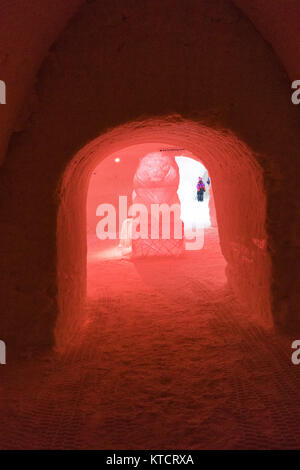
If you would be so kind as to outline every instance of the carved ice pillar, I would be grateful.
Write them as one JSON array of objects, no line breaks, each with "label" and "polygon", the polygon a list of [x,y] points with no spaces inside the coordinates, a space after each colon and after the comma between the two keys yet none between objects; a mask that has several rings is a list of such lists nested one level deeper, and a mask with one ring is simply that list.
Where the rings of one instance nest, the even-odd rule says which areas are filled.
[{"label": "carved ice pillar", "polygon": [[[183,229],[183,224],[180,218],[180,202],[177,193],[179,182],[179,170],[175,160],[171,157],[160,152],[148,154],[141,159],[134,177],[133,188],[133,204],[141,204],[146,208],[147,214],[146,224],[140,224],[141,233],[138,238],[132,240],[132,257],[138,257],[165,256],[172,256],[181,254],[184,250]],[[133,222],[137,222],[137,217],[135,217]],[[137,210],[139,206],[135,206]]]}]

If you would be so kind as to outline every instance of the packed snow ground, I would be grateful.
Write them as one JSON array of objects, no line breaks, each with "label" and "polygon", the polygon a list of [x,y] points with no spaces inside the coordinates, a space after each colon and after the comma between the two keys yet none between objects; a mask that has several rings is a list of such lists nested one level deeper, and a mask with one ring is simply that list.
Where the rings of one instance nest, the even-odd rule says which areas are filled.
[{"label": "packed snow ground", "polygon": [[21,363],[1,367],[1,422],[0,449],[30,449],[35,448],[70,449],[203,449],[296,448],[300,446],[300,368],[291,364],[291,339],[260,328],[248,312],[239,305],[226,283],[225,262],[220,252],[216,233],[210,229],[206,238],[205,249],[198,253],[187,253],[184,257],[176,259],[132,261],[127,260],[98,258],[95,251],[90,252],[88,266],[89,296],[88,305],[89,323],[82,331],[73,350],[64,356],[51,354],[38,358],[27,358]]}]

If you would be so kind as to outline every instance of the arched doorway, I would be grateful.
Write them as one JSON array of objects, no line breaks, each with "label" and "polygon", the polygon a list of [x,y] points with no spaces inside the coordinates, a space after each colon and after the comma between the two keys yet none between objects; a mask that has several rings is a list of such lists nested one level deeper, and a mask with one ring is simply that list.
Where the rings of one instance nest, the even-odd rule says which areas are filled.
[{"label": "arched doorway", "polygon": [[[273,51],[246,18],[229,1],[215,5],[211,2],[194,2],[190,12],[185,11],[181,2],[177,2],[182,15],[171,13],[158,2],[152,5],[147,20],[141,4],[128,4],[128,19],[133,23],[126,32],[129,41],[124,45],[117,40],[124,36],[125,23],[119,21],[117,9],[113,5],[111,12],[115,27],[107,29],[107,8],[103,2],[86,3],[77,19],[68,26],[43,64],[38,79],[39,101],[34,92],[29,101],[36,104],[33,119],[28,120],[25,130],[15,134],[1,177],[2,219],[7,220],[12,230],[2,230],[3,270],[9,273],[14,270],[19,281],[15,284],[14,275],[4,279],[2,302],[1,330],[4,337],[19,350],[23,348],[48,348],[53,346],[55,326],[58,314],[57,289],[57,250],[57,216],[59,207],[66,209],[68,179],[74,177],[74,184],[85,191],[88,164],[84,149],[93,155],[95,142],[104,137],[103,157],[121,148],[114,141],[108,142],[111,129],[132,123],[131,131],[142,131],[142,127],[157,122],[163,133],[166,128],[162,123],[199,123],[177,137],[176,127],[163,137],[156,134],[155,141],[163,140],[173,146],[187,148],[195,154],[202,149],[189,146],[193,134],[196,140],[202,135],[198,128],[203,125],[229,138],[227,130],[233,133],[233,149],[237,140],[247,146],[244,155],[253,154],[252,164],[246,156],[245,164],[259,173],[264,184],[251,181],[249,190],[240,206],[244,220],[253,220],[248,214],[248,201],[254,197],[259,220],[266,219],[267,237],[254,225],[245,224],[254,237],[240,238],[235,216],[237,204],[233,202],[226,210],[230,217],[219,225],[222,250],[226,259],[233,258],[228,265],[228,276],[235,285],[234,265],[241,265],[240,278],[236,287],[240,290],[254,292],[249,304],[255,303],[259,313],[269,285],[269,271],[264,275],[265,259],[272,258],[271,289],[272,313],[277,325],[294,330],[299,328],[299,291],[294,274],[299,264],[296,238],[298,218],[292,203],[299,188],[293,181],[295,166],[298,162],[299,114],[295,106],[291,106],[289,81]],[[78,244],[74,243],[72,255],[66,241],[65,260],[69,257],[69,267],[64,274],[58,266],[59,278],[65,278],[66,288],[70,290],[59,309],[65,310],[76,286],[78,299],[84,298],[76,280],[84,276],[81,266],[85,259],[84,234]],[[229,167],[221,154],[215,172],[217,180],[219,169],[226,177],[230,192],[241,184],[240,176],[232,162],[234,178],[226,171]],[[249,287],[243,280],[249,280],[248,272],[253,272],[254,266],[260,274]],[[81,197],[74,195],[79,200],[74,216],[81,225]],[[216,206],[222,207],[223,195],[215,193]],[[266,196],[266,205],[260,206],[260,189]],[[134,28],[137,16],[144,25],[141,29]],[[161,39],[162,24],[171,24]],[[137,143],[134,136],[133,141],[120,143],[121,147]],[[232,153],[231,162],[236,161],[228,143],[227,154]],[[267,317],[270,310],[268,306],[261,313]],[[282,266],[289,266],[289,278]],[[120,60],[115,60],[116,49]]]},{"label": "arched doorway", "polygon": [[266,250],[267,236],[265,229],[265,198],[263,186],[262,171],[247,146],[230,133],[217,131],[193,122],[174,117],[170,123],[170,119],[128,124],[115,129],[100,137],[83,149],[74,158],[66,172],[61,191],[62,199],[58,219],[58,271],[60,312],[56,328],[57,349],[63,350],[76,332],[84,323],[84,305],[86,297],[86,200],[90,178],[97,165],[103,159],[133,145],[162,142],[169,146],[182,146],[194,155],[200,155],[214,182],[214,195],[219,229],[221,249],[227,263],[226,273],[230,284],[237,297],[250,311],[255,312],[259,321],[270,324],[270,295],[269,258]]}]

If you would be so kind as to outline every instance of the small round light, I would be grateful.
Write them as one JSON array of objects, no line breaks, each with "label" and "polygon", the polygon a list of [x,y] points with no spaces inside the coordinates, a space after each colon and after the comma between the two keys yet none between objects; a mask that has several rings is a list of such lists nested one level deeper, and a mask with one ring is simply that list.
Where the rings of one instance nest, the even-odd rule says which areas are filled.
[{"label": "small round light", "polygon": [[117,163],[121,162],[120,161],[120,158],[117,157],[117,159],[116,157],[114,161]]}]

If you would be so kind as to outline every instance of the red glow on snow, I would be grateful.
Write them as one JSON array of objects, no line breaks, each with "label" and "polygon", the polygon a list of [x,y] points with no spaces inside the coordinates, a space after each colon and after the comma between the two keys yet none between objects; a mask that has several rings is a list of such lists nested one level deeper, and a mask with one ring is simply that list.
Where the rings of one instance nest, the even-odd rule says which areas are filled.
[{"label": "red glow on snow", "polygon": [[[187,292],[191,290],[191,301],[197,293],[198,285],[203,284],[213,298],[215,291],[228,282],[239,300],[263,322],[269,324],[269,261],[265,248],[265,198],[262,185],[262,173],[255,163],[249,150],[234,136],[226,135],[191,122],[178,122],[150,121],[141,127],[131,124],[115,129],[88,145],[78,153],[66,171],[62,189],[63,197],[58,218],[58,277],[60,313],[56,325],[57,350],[64,350],[70,339],[95,313],[92,309],[86,309],[86,301],[100,302],[101,306],[107,297],[117,302],[122,298],[134,304],[136,309],[142,312],[153,293],[159,291],[171,312],[178,309],[178,292],[184,293],[184,304],[189,303]],[[137,189],[142,202],[148,198],[143,176],[133,184],[141,157],[160,150],[179,148],[179,156],[198,160],[204,164],[212,183],[209,202],[209,216],[212,226],[204,229],[204,246],[201,250],[177,252],[178,256],[150,256],[146,259],[131,258],[130,245],[126,254],[121,250],[119,237],[122,227],[119,206],[119,196],[126,196],[131,202]],[[98,206],[104,203],[114,207],[116,212],[115,225],[109,228],[118,235],[114,238],[102,241],[97,237],[96,228],[99,221]],[[172,201],[176,199],[176,190],[169,188],[163,194],[172,194]],[[145,292],[151,293],[147,302]],[[171,153],[173,160],[178,155]],[[196,308],[191,302],[190,308]]]},{"label": "red glow on snow", "polygon": [[[148,155],[155,160],[155,155],[159,156],[157,162],[166,156],[162,153],[158,153],[160,148],[168,148],[166,144],[157,143],[132,146],[117,152],[122,158],[111,155],[104,159],[93,171],[90,181],[87,200],[87,292],[88,298],[95,298],[100,297],[103,290],[117,295],[125,291],[134,293],[134,289],[145,288],[153,283],[153,278],[160,279],[159,283],[164,284],[159,268],[167,263],[179,277],[174,279],[170,293],[170,306],[175,293],[183,281],[183,276],[196,275],[206,278],[208,282],[214,282],[221,284],[226,282],[225,269],[226,264],[220,249],[217,227],[209,229],[210,223],[204,230],[204,245],[200,252],[199,248],[192,251],[185,251],[180,257],[172,256],[167,257],[163,256],[151,257],[147,260],[137,260],[131,259],[132,249],[122,249],[124,244],[120,238],[121,228],[119,202],[120,196],[126,197],[130,206],[134,192],[134,180],[137,169],[142,158]],[[201,203],[196,200],[196,185],[195,174],[206,171],[205,167],[189,152],[180,151],[171,156],[174,167],[180,176],[180,185],[177,177],[175,191],[182,197],[177,201],[182,204],[187,193],[183,214],[185,218],[186,231],[190,230],[193,224],[201,223],[201,210],[203,206],[209,214],[208,199]],[[115,239],[100,240],[97,236],[96,231],[97,224],[101,219],[96,213],[99,206],[104,204],[113,205],[116,214]],[[159,179],[163,170],[154,166],[151,170],[154,181]],[[143,276],[141,276],[140,269],[136,269],[137,263],[139,267],[145,265]],[[208,264],[203,274],[204,262]],[[175,160],[178,157],[179,167]],[[150,184],[150,192],[154,183]],[[199,212],[193,211],[194,206]],[[168,194],[168,188],[164,191]],[[117,160],[119,165],[115,166]]]}]

